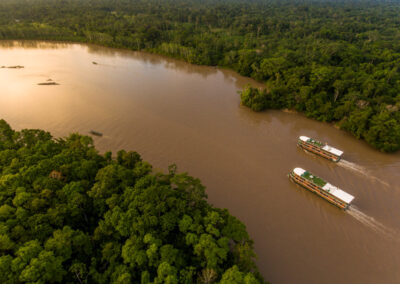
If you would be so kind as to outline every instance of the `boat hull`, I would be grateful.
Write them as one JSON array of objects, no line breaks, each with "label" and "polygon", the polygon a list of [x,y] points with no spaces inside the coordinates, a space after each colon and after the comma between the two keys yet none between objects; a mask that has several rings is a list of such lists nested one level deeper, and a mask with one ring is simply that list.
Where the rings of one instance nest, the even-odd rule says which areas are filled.
[{"label": "boat hull", "polygon": [[318,195],[318,196],[322,198],[341,209],[346,210],[349,206],[349,204],[339,199],[338,199],[326,192],[318,186],[303,178],[291,172],[288,177],[294,182],[314,193]]},{"label": "boat hull", "polygon": [[307,151],[311,152],[327,159],[336,163],[340,161],[341,157],[333,154],[329,152],[322,149],[322,148],[312,144],[299,140],[297,145]]}]

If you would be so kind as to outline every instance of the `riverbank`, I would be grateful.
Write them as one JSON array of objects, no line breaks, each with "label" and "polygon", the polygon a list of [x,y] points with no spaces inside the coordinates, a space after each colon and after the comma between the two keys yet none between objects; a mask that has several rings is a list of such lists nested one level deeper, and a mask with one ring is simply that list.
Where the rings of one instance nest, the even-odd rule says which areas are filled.
[{"label": "riverbank", "polygon": [[[4,120],[0,119],[0,130],[2,137],[0,144],[0,156],[8,155],[13,161],[18,160],[18,165],[2,160],[0,164],[3,170],[0,179],[8,178],[6,172],[18,170],[18,174],[9,183],[10,190],[17,199],[24,197],[24,203],[42,204],[38,206],[28,207],[19,202],[13,202],[8,198],[1,198],[0,207],[5,208],[8,222],[4,224],[2,238],[7,240],[7,250],[3,251],[1,267],[4,271],[0,276],[0,282],[18,281],[41,282],[114,282],[123,279],[136,282],[145,279],[156,282],[162,279],[171,279],[175,282],[204,282],[202,278],[228,283],[232,273],[244,283],[244,278],[255,284],[266,283],[258,272],[253,260],[253,243],[241,222],[224,210],[211,206],[207,201],[204,187],[199,180],[184,173],[178,173],[175,165],[170,166],[168,173],[154,173],[151,165],[143,160],[137,152],[119,150],[116,157],[109,152],[99,156],[90,137],[75,133],[61,139],[54,139],[49,132],[37,129],[24,129],[19,132],[12,129]],[[208,245],[218,249],[219,253],[198,253],[199,249],[206,250]],[[32,255],[25,256],[25,261],[21,262],[20,253],[27,250],[34,251]],[[104,247],[120,247],[110,254],[104,255]],[[140,267],[136,266],[135,255],[142,255]],[[41,231],[28,225],[32,221],[41,226]],[[41,185],[47,188],[39,192],[32,187]],[[121,218],[116,223],[111,216],[117,215]],[[23,232],[24,238],[16,234],[16,230]],[[25,216],[18,215],[14,212],[24,212]],[[36,269],[39,264],[47,269]],[[62,250],[58,245],[63,242]],[[126,262],[133,264],[125,267]],[[133,250],[127,255],[126,250]],[[124,272],[121,277],[121,266]],[[165,271],[160,275],[159,270]],[[37,272],[29,273],[33,269]]]},{"label": "riverbank", "polygon": [[[331,124],[318,122],[301,115],[274,110],[258,113],[241,106],[237,92],[245,86],[257,83],[232,71],[188,64],[181,61],[147,53],[133,52],[79,44],[52,44],[40,42],[30,47],[0,48],[0,62],[5,65],[29,63],[26,68],[14,72],[3,70],[0,83],[3,87],[0,99],[0,112],[16,129],[31,128],[47,129],[56,137],[64,137],[73,132],[86,133],[91,130],[103,133],[102,137],[93,137],[97,149],[104,154],[110,149],[115,154],[119,149],[136,150],[157,169],[167,173],[169,164],[176,163],[179,170],[202,180],[210,203],[219,208],[228,208],[230,212],[244,222],[254,244],[258,267],[264,277],[274,283],[371,283],[381,282],[393,284],[400,281],[398,273],[400,244],[349,214],[344,214],[333,206],[308,192],[302,191],[287,179],[287,173],[295,167],[302,167],[334,183],[356,197],[354,204],[364,219],[373,218],[374,222],[396,231],[400,230],[398,207],[400,201],[398,172],[400,157],[398,152],[390,155],[378,152],[346,132],[335,129]],[[344,151],[347,167],[305,153],[295,146],[299,135],[318,137]],[[62,83],[56,87],[42,87],[35,84],[50,78]],[[390,188],[376,179],[387,182]]]},{"label": "riverbank", "polygon": [[[397,38],[394,32],[398,25],[395,15],[400,13],[400,6],[382,2],[377,5],[367,2],[352,1],[339,3],[306,1],[301,8],[294,2],[256,2],[236,1],[222,3],[212,0],[206,4],[199,2],[157,3],[151,0],[145,4],[140,1],[128,4],[121,0],[93,3],[84,1],[78,5],[76,1],[47,3],[37,0],[33,0],[28,4],[20,0],[14,0],[14,4],[3,2],[0,11],[0,38],[5,39],[25,39],[64,40],[98,44],[109,47],[151,52],[177,58],[193,64],[227,67],[243,75],[268,84],[271,96],[262,96],[265,105],[272,104],[274,108],[293,108],[319,121],[338,122],[343,129],[381,151],[392,152],[400,150],[400,117],[395,110],[400,108],[397,96],[400,92],[399,75],[394,68],[398,60]],[[360,21],[359,19],[375,18],[374,23]],[[356,29],[350,23],[358,23]]]}]

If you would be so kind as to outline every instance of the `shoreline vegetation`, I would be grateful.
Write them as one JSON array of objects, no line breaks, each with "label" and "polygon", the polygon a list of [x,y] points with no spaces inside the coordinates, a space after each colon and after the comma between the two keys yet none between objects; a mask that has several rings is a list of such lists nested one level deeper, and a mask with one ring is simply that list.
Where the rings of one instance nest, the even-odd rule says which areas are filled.
[{"label": "shoreline vegetation", "polygon": [[183,60],[189,63],[227,68],[266,84],[265,91],[246,86],[241,95],[242,104],[256,111],[268,109],[287,109],[294,110],[319,121],[332,122],[381,151],[392,152],[400,150],[400,47],[398,43],[400,36],[399,25],[400,3],[391,1],[307,1],[226,0],[222,1],[170,0],[161,2],[154,0],[106,0],[102,1],[82,0],[55,1],[43,0],[33,0],[28,3],[22,0],[5,0],[0,2],[0,39],[21,40],[25,39],[67,41],[99,44],[103,46],[151,52]]},{"label": "shoreline vegetation", "polygon": [[178,173],[175,165],[170,166],[167,173],[155,173],[150,164],[142,160],[138,153],[120,150],[114,158],[111,152],[100,154],[94,147],[92,138],[78,134],[72,134],[65,138],[53,138],[50,133],[36,129],[13,130],[4,120],[0,120],[0,283],[187,283],[197,283],[250,284],[265,283],[254,262],[253,242],[249,237],[244,224],[224,209],[216,208],[208,203],[205,188],[199,180],[184,173]]}]

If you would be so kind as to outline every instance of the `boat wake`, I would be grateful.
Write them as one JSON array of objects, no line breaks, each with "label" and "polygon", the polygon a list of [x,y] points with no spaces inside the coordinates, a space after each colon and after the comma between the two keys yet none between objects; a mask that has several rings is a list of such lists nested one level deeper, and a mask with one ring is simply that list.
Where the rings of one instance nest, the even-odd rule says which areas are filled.
[{"label": "boat wake", "polygon": [[365,168],[361,166],[356,164],[342,159],[337,164],[342,167],[352,170],[367,177],[380,183],[388,187],[390,186],[388,183],[374,176]]},{"label": "boat wake", "polygon": [[345,168],[350,169],[357,172],[362,174],[364,175],[368,175],[367,170],[363,167],[354,163],[347,161],[342,159],[342,160],[339,161],[338,164],[339,165]]},{"label": "boat wake", "polygon": [[384,225],[372,217],[367,215],[361,211],[356,207],[353,205],[351,205],[346,212],[360,222],[366,226],[370,228],[376,232],[383,234],[388,237],[395,238],[395,232]]}]

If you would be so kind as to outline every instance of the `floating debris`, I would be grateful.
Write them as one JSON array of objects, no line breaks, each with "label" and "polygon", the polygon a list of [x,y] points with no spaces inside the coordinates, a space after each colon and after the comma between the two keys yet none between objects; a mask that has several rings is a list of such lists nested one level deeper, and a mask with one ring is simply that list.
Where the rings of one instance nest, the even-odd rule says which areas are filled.
[{"label": "floating debris", "polygon": [[60,85],[58,83],[51,81],[53,82],[48,82],[38,83],[38,85]]},{"label": "floating debris", "polygon": [[93,135],[101,137],[102,135],[103,137],[103,134],[99,132],[93,130],[92,129],[89,133]]},{"label": "floating debris", "polygon": [[98,65],[98,63],[94,61],[93,60],[92,64],[97,65]]},{"label": "floating debris", "polygon": [[1,68],[16,69],[20,69],[25,67],[20,65],[16,65],[14,66],[1,66]]},{"label": "floating debris", "polygon": [[59,85],[59,84],[55,82],[50,78],[45,81],[47,82],[39,83],[37,84],[39,85]]}]

